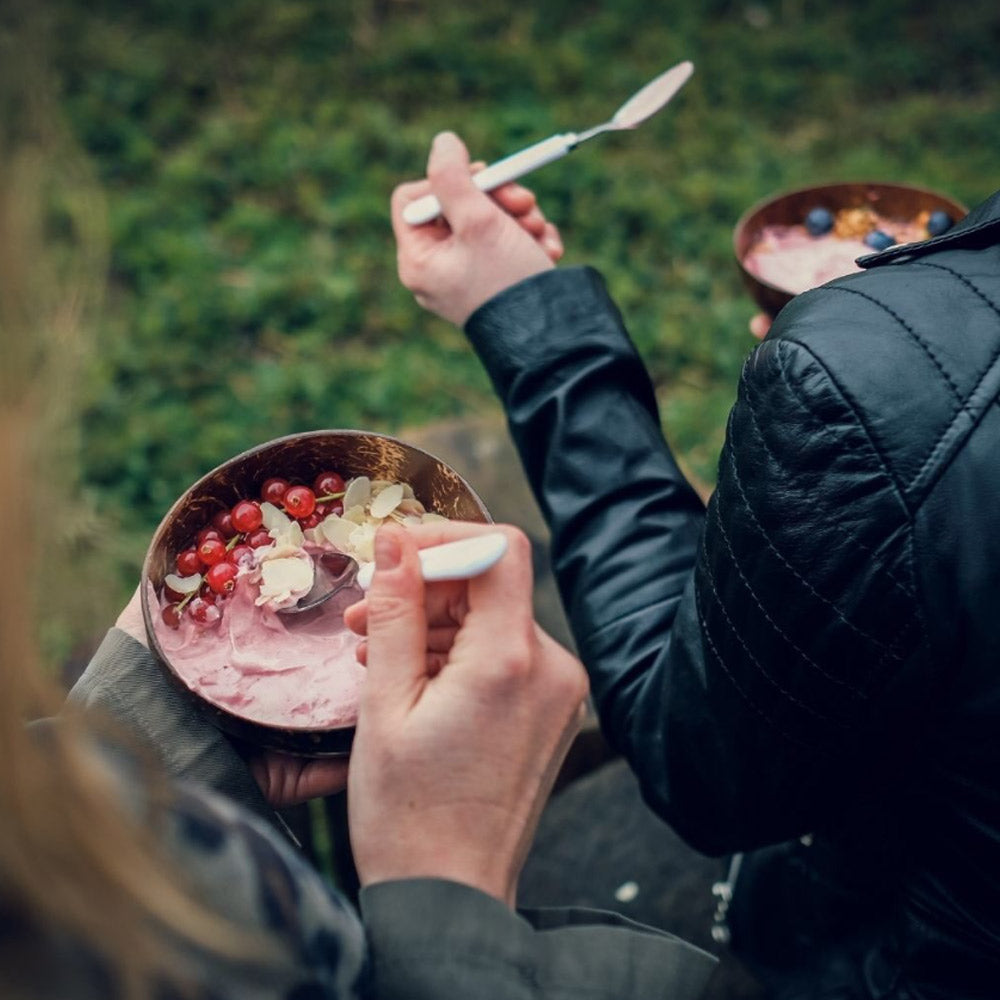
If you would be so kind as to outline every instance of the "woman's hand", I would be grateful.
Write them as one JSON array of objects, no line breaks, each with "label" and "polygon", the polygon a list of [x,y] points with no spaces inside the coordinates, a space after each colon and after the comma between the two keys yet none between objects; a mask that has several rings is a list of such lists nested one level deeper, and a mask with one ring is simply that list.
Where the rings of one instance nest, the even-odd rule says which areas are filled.
[{"label": "woman's hand", "polygon": [[[399,277],[421,306],[461,326],[474,310],[505,288],[551,267],[563,252],[557,229],[545,220],[529,190],[512,183],[487,195],[474,186],[467,150],[455,134],[444,132],[435,137],[430,154],[427,180],[400,185],[392,196],[392,220],[397,243]],[[401,217],[406,204],[432,192],[442,205],[442,217],[428,225],[412,226]]]},{"label": "woman's hand", "polygon": [[347,757],[310,759],[269,752],[250,754],[247,760],[248,767],[268,803],[275,809],[285,808],[316,798],[324,797],[343,791],[347,785],[348,761]]},{"label": "woman's hand", "polygon": [[420,574],[417,549],[497,527],[451,523],[409,530],[386,525],[376,537],[376,573],[365,600],[344,615],[349,626],[367,637],[360,653],[368,668],[347,786],[351,841],[362,885],[409,877],[437,877],[465,883],[512,904],[517,880],[544,804],[581,717],[588,682],[580,663],[534,625],[531,606],[532,578],[530,543],[520,531],[506,527],[509,551],[498,564],[474,580],[425,585]]}]

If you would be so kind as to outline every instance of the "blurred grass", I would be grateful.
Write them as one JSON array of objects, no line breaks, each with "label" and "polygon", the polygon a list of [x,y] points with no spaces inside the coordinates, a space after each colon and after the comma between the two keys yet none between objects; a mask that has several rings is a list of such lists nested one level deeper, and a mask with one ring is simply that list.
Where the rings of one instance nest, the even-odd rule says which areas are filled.
[{"label": "blurred grass", "polygon": [[[548,0],[540,5],[436,0],[230,0],[93,1],[50,0],[46,13],[61,110],[95,170],[108,206],[110,260],[106,301],[82,384],[80,484],[106,528],[95,542],[111,609],[134,583],[148,536],[172,500],[195,478],[231,454],[276,435],[314,427],[365,427],[386,430],[496,409],[489,385],[459,332],[422,313],[397,282],[386,205],[394,184],[421,174],[430,137],[443,127],[458,130],[477,157],[490,160],[545,136],[599,122],[648,79],[684,57],[694,60],[697,73],[668,110],[633,133],[602,139],[530,178],[547,212],[563,229],[568,263],[591,263],[603,271],[658,384],[667,434],[698,478],[711,482],[738,371],[752,344],[746,325],[753,311],[731,256],[731,227],[747,206],[777,189],[829,180],[884,179],[937,187],[972,206],[996,188],[1000,131],[1000,9],[995,1],[945,2],[773,0],[755,3]],[[64,654],[88,623],[53,626],[52,655]]]}]

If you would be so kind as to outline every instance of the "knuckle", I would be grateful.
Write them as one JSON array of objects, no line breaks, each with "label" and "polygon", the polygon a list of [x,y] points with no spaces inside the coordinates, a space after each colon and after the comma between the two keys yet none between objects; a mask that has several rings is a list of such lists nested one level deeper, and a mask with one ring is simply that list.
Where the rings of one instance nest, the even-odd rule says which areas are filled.
[{"label": "knuckle", "polygon": [[522,683],[531,673],[534,659],[532,645],[526,637],[512,635],[507,637],[503,648],[496,652],[489,666],[489,673],[493,682],[503,686],[516,685]]},{"label": "knuckle", "polygon": [[508,551],[512,558],[522,562],[526,560],[530,562],[532,558],[532,544],[530,539],[522,529],[512,525],[504,524],[497,527],[507,537]]},{"label": "knuckle", "polygon": [[401,622],[408,622],[413,617],[414,605],[414,599],[408,595],[400,594],[370,593],[367,599],[368,613],[368,627],[369,637],[373,633],[389,627],[398,627]]}]

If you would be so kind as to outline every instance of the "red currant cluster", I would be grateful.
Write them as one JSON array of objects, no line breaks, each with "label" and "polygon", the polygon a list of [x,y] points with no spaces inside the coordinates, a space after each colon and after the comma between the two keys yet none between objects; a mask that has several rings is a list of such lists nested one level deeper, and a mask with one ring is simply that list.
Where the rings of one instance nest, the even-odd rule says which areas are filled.
[{"label": "red currant cluster", "polygon": [[167,602],[160,613],[164,624],[177,629],[185,612],[200,625],[213,625],[221,619],[220,603],[234,591],[239,569],[253,565],[255,549],[272,544],[272,537],[263,524],[262,502],[271,503],[299,522],[303,529],[315,528],[327,515],[343,513],[343,498],[346,487],[344,478],[336,472],[324,471],[317,476],[312,487],[292,484],[283,478],[269,478],[261,485],[260,500],[240,500],[231,509],[219,511],[208,525],[198,533],[192,546],[178,553],[175,561],[178,576],[188,580],[199,577],[188,593],[182,593],[164,584],[163,595]]}]

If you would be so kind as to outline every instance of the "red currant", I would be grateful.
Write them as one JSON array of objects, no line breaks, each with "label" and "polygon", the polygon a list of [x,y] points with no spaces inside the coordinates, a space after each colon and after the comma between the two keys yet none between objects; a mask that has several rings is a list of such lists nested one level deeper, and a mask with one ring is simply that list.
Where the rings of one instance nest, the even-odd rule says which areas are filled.
[{"label": "red currant", "polygon": [[177,603],[172,603],[165,606],[161,612],[161,617],[164,623],[171,628],[175,629],[179,627],[181,619],[181,614]]},{"label": "red currant", "polygon": [[301,520],[301,527],[305,530],[311,529],[316,527],[323,521],[323,516],[316,509],[309,516]]},{"label": "red currant", "polygon": [[221,510],[213,518],[212,523],[213,527],[218,531],[225,540],[231,538],[238,532],[233,524],[230,511],[226,510]]},{"label": "red currant", "polygon": [[261,499],[276,506],[280,506],[284,496],[290,485],[287,480],[280,478],[274,477],[266,480],[261,487]]},{"label": "red currant", "polygon": [[327,496],[344,492],[346,485],[342,476],[335,472],[331,471],[324,471],[319,474],[314,483],[314,487],[315,493],[319,496]]},{"label": "red currant", "polygon": [[339,516],[343,515],[344,507],[342,500],[339,499],[328,503],[328,514],[335,514]]},{"label": "red currant", "polygon": [[271,544],[273,540],[266,529],[261,528],[248,535],[245,540],[247,545],[253,548],[259,548]]},{"label": "red currant", "polygon": [[238,532],[247,533],[253,532],[260,527],[263,522],[263,516],[258,502],[244,500],[237,503],[231,510],[232,523]]},{"label": "red currant", "polygon": [[297,519],[304,519],[314,512],[316,504],[316,494],[307,486],[293,486],[288,489],[284,496],[283,503],[285,509],[288,514]]},{"label": "red currant", "polygon": [[227,594],[232,592],[235,587],[235,582],[238,571],[237,566],[227,561],[212,565],[206,573],[206,582],[213,591],[219,594]]},{"label": "red currant", "polygon": [[196,548],[190,548],[179,553],[175,559],[178,572],[181,576],[189,576],[201,573],[203,565]]},{"label": "red currant", "polygon": [[192,619],[199,624],[209,626],[216,624],[221,618],[221,611],[213,604],[199,596],[194,598],[187,606],[187,613]]},{"label": "red currant", "polygon": [[196,537],[196,546],[200,547],[202,543],[210,539],[224,540],[220,531],[217,528],[209,526],[204,528],[199,531]]},{"label": "red currant", "polygon": [[174,590],[165,584],[163,584],[162,595],[168,602],[177,603],[183,600],[186,595]]},{"label": "red currant", "polygon": [[207,574],[206,577],[206,581],[201,584],[198,592],[198,596],[205,601],[211,604],[215,604],[218,596],[216,592],[211,588],[207,582]]},{"label": "red currant", "polygon": [[252,565],[253,559],[253,550],[251,546],[245,543],[241,543],[234,546],[229,552],[227,558],[230,563],[237,567],[248,566]]},{"label": "red currant", "polygon": [[226,559],[227,555],[227,551],[226,546],[222,539],[213,537],[207,539],[199,544],[197,549],[197,553],[202,562],[207,566],[212,566]]}]

